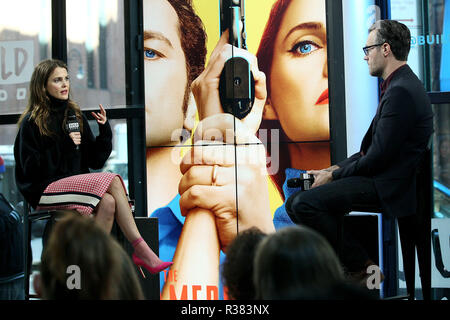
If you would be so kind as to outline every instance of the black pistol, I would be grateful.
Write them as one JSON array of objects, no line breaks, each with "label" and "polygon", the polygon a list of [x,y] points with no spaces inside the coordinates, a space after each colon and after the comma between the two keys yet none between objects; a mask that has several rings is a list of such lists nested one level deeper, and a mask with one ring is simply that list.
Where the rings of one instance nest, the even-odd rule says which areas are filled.
[{"label": "black pistol", "polygon": [[[250,62],[243,58],[234,56],[226,61],[225,65],[220,78],[219,89],[220,100],[224,111],[232,114],[237,118],[242,119],[250,113],[255,99],[255,83],[253,75],[250,69]],[[247,49],[246,44],[245,17],[244,0],[220,0],[220,30],[221,34],[229,29],[229,43],[237,48]]]}]

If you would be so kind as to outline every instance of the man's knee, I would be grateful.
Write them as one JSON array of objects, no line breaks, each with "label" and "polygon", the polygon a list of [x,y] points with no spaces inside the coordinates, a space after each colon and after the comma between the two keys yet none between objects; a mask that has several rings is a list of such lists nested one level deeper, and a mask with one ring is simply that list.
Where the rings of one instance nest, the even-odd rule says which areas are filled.
[{"label": "man's knee", "polygon": [[292,220],[297,223],[303,214],[304,214],[308,211],[308,202],[304,192],[298,192],[294,194],[287,200],[285,205],[286,211]]},{"label": "man's knee", "polygon": [[320,207],[320,202],[317,201],[317,197],[312,193],[315,193],[311,190],[309,191],[300,191],[294,194],[287,200],[285,205],[286,211],[290,217],[293,222],[298,223],[306,223],[311,220],[315,220],[324,213],[324,209]]}]

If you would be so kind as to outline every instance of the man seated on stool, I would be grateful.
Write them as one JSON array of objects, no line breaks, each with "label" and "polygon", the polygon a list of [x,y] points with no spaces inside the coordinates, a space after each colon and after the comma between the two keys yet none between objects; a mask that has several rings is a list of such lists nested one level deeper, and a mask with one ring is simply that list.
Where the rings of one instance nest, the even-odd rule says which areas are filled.
[{"label": "man seated on stool", "polygon": [[[311,190],[294,194],[286,201],[286,210],[295,223],[307,225],[322,233],[336,250],[339,246],[338,231],[338,221],[340,217],[349,212],[356,206],[362,205],[381,206],[384,214],[398,218],[416,214],[416,183],[415,170],[424,152],[433,129],[433,116],[430,102],[422,83],[407,64],[411,38],[409,30],[404,24],[390,20],[379,20],[371,27],[364,51],[371,75],[382,78],[380,102],[373,120],[362,141],[360,151],[336,165],[320,170],[309,171],[316,178]],[[367,276],[367,267],[373,264],[364,249],[355,241],[351,239],[348,232],[344,232],[341,259],[348,272]]]}]

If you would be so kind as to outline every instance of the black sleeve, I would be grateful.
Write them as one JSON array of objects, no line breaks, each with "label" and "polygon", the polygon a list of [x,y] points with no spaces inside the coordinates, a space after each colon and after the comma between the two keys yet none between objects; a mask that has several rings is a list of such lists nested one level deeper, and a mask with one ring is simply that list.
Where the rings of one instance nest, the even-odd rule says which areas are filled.
[{"label": "black sleeve", "polygon": [[2,213],[0,213],[0,234],[2,235],[6,234],[8,222],[8,216],[6,214]]},{"label": "black sleeve", "polygon": [[32,119],[31,121],[28,114],[21,123],[14,145],[14,156],[16,164],[15,169],[15,179],[17,187],[33,208],[35,208],[42,193],[47,185],[57,175],[56,170],[58,170],[60,157],[62,153],[57,144],[48,139],[43,138],[40,133],[38,128]]},{"label": "black sleeve", "polygon": [[15,216],[11,215],[11,213],[1,212],[0,213],[0,235],[4,236],[8,233],[11,233],[15,231],[16,227],[20,222],[20,218],[16,212]]},{"label": "black sleeve", "polygon": [[87,153],[87,162],[89,167],[93,169],[101,169],[109,157],[112,151],[112,132],[111,127],[108,120],[104,125],[99,124],[99,134],[96,138],[93,134],[89,126],[87,118],[83,114],[83,129],[82,144],[84,139],[86,144],[85,146]]},{"label": "black sleeve", "polygon": [[52,168],[52,159],[49,155],[57,153],[59,149],[56,143],[43,143],[43,140],[38,128],[33,121],[26,117],[23,121],[19,130],[15,145],[15,156],[16,164],[20,169],[24,177],[28,177],[32,180],[41,179],[48,179],[52,174],[52,172],[48,172],[48,168]]},{"label": "black sleeve", "polygon": [[385,169],[396,157],[413,129],[415,116],[415,104],[410,94],[403,87],[393,87],[390,91],[382,110],[372,139],[372,143],[365,155],[358,157],[356,156],[354,161],[348,163],[343,167],[333,172],[333,178],[337,179],[345,177],[358,175],[363,176],[373,176]]},{"label": "black sleeve", "polygon": [[336,164],[339,168],[345,167],[346,166],[355,161],[361,157],[361,153],[359,152],[356,153],[344,160],[343,160]]}]

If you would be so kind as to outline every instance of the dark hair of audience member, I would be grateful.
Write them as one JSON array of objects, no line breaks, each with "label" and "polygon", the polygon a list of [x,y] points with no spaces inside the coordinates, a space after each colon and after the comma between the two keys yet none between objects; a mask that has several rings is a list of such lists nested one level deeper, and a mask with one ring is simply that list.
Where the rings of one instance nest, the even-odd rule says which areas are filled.
[{"label": "dark hair of audience member", "polygon": [[[82,217],[72,212],[64,212],[63,218],[55,223],[47,244],[42,256],[40,282],[42,298],[49,300],[57,299],[78,300],[139,300],[144,298],[136,272],[130,259],[117,241],[99,227],[93,219]],[[68,279],[71,275],[68,266],[78,266],[80,271],[80,288],[69,288]]]},{"label": "dark hair of audience member", "polygon": [[327,296],[335,285],[344,281],[343,271],[340,263],[334,251],[325,238],[313,230],[304,226],[293,226],[284,228],[266,237],[258,246],[254,260],[254,281],[257,299],[317,299],[323,296]]},{"label": "dark hair of audience member", "polygon": [[265,237],[265,233],[254,227],[239,233],[227,249],[227,255],[222,267],[222,272],[224,283],[227,288],[229,298],[237,300],[251,300],[255,298],[255,289],[253,283],[253,261],[257,246],[261,240]]}]

